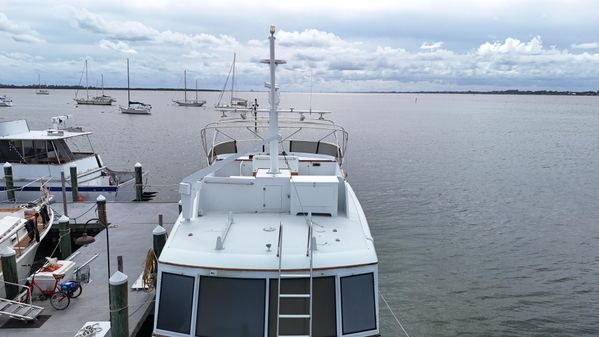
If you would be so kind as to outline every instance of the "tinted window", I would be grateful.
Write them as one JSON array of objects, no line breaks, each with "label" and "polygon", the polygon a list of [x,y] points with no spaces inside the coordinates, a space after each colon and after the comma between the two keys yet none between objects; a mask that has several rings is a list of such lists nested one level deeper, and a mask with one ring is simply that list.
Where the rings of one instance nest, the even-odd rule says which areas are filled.
[{"label": "tinted window", "polygon": [[200,285],[197,318],[196,336],[207,337],[252,337],[264,335],[265,283],[265,279],[246,279],[211,277],[201,276]]},{"label": "tinted window", "polygon": [[[335,277],[320,277],[313,279],[313,327],[312,336],[317,337],[336,337]],[[308,319],[281,319],[280,335],[308,335],[309,332]],[[269,308],[269,337],[276,337],[277,311],[277,297],[278,279],[270,279]],[[309,313],[309,300],[305,298],[281,298],[281,314],[305,314]],[[309,279],[283,279],[281,282],[281,294],[309,294]]]},{"label": "tinted window", "polygon": [[372,273],[345,277],[341,277],[341,292],[342,318],[343,334],[347,334],[376,329],[376,319],[374,289],[374,277]]},{"label": "tinted window", "polygon": [[194,293],[194,277],[187,276],[168,273],[162,273],[157,324],[157,329],[189,334],[190,332],[192,304]]}]

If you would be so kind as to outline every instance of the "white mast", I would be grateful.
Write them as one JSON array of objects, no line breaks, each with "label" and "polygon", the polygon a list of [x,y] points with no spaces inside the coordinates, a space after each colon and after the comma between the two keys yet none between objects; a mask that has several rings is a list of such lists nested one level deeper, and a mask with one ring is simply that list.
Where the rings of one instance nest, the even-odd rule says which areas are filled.
[{"label": "white mast", "polygon": [[86,87],[86,98],[89,99],[89,92],[88,77],[87,60],[86,58],[85,61],[85,71]]},{"label": "white mast", "polygon": [[186,84],[186,70],[184,70],[184,101],[187,102],[187,98],[186,91],[187,91]]},{"label": "white mast", "polygon": [[[269,127],[270,137],[275,137],[279,135],[278,118],[277,110],[278,110],[279,99],[275,81],[275,71],[277,65],[286,63],[284,60],[275,60],[275,39],[274,35],[275,31],[275,26],[271,24],[270,31],[270,35],[269,39],[270,43],[270,58],[267,60],[262,60],[262,63],[267,63],[270,67],[270,83],[266,83],[265,86],[270,89],[270,100]],[[278,174],[279,172],[278,147],[279,143],[278,139],[281,137],[277,137],[270,141],[270,169],[269,174]]]}]

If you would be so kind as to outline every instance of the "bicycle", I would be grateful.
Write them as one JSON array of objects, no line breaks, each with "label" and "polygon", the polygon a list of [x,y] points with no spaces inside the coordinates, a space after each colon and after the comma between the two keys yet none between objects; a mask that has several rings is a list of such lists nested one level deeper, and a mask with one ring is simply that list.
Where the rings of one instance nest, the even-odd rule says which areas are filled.
[{"label": "bicycle", "polygon": [[76,298],[80,296],[82,292],[82,288],[79,282],[74,281],[70,281],[59,283],[62,278],[66,275],[62,274],[53,274],[55,281],[54,286],[50,289],[42,289],[39,284],[35,280],[36,273],[34,273],[28,282],[28,286],[31,290],[26,293],[25,301],[29,301],[34,288],[37,288],[40,292],[39,299],[44,300],[49,297],[51,306],[57,310],[64,310],[69,306],[71,298]]}]

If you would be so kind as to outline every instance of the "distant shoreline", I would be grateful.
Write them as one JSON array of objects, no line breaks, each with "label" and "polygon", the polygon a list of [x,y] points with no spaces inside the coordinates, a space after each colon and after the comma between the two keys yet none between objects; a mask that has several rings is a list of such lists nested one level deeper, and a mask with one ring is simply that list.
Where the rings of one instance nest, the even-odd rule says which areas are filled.
[{"label": "distant shoreline", "polygon": [[[365,91],[343,92],[330,92],[333,93],[350,93],[373,94],[462,94],[485,95],[544,95],[587,96],[599,96],[599,91],[563,91],[541,90],[521,90],[511,89],[509,90],[475,91],[467,90],[469,91]],[[56,85],[47,85],[42,87],[44,89],[77,90],[84,90],[87,88],[80,86]],[[39,85],[14,85],[0,84],[0,89],[39,89]],[[131,88],[131,90],[156,91],[183,91],[183,88]],[[123,91],[128,89],[121,87],[105,87],[104,90],[114,90]],[[215,89],[198,89],[199,92],[217,92],[222,91]],[[89,87],[88,90],[100,90],[103,88],[93,87]],[[255,91],[239,90],[242,92],[262,92],[261,90]],[[194,92],[188,88],[188,91]]]}]

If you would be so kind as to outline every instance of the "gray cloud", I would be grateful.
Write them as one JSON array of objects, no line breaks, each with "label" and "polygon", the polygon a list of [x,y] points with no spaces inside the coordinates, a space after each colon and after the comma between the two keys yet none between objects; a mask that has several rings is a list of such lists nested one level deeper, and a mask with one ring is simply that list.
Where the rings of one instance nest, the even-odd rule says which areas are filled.
[{"label": "gray cloud", "polygon": [[12,21],[3,13],[0,12],[0,32],[4,32],[8,34],[14,41],[20,42],[31,43],[35,43],[44,42],[44,40],[40,38],[38,33],[33,30],[28,26],[24,24],[19,24]]}]

